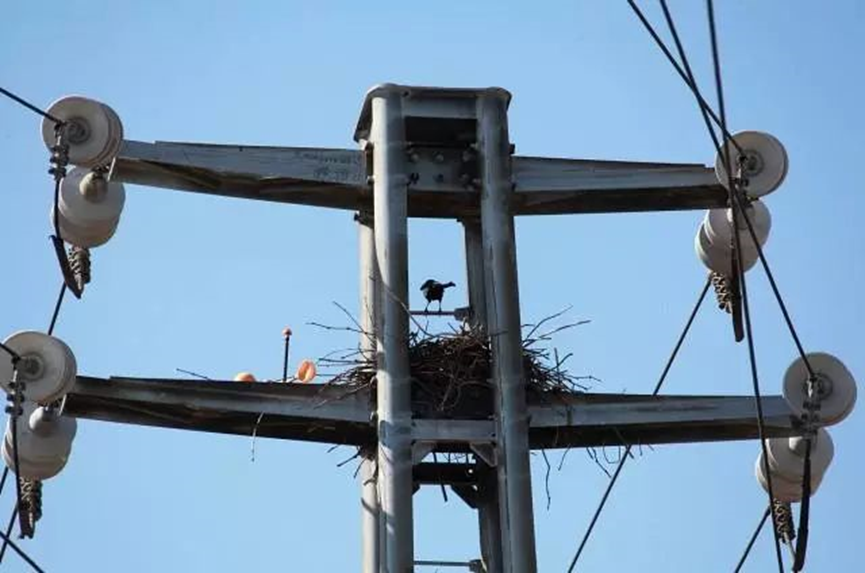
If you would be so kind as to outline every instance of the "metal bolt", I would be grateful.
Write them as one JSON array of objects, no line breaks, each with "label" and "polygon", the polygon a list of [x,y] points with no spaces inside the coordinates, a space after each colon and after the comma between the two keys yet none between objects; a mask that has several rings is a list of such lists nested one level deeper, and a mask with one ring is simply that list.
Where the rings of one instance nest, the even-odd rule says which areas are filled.
[{"label": "metal bolt", "polygon": [[444,155],[440,153],[437,153],[434,157],[434,161],[437,163],[443,163],[444,161]]}]

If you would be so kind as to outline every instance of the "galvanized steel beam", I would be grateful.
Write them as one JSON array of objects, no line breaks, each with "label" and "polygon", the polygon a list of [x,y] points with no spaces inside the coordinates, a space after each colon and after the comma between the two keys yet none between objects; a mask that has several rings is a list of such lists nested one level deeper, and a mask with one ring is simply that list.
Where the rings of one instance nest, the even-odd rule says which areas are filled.
[{"label": "galvanized steel beam", "polygon": [[[364,446],[374,445],[377,437],[369,415],[374,406],[368,390],[349,390],[335,386],[166,379],[114,378],[105,379],[79,376],[63,407],[66,413],[84,419],[250,436],[260,413],[264,413],[256,435],[263,437]],[[530,399],[528,410],[531,421],[529,438],[532,449],[598,446],[602,445],[684,443],[757,439],[757,432],[753,396],[662,396],[606,394],[578,394]],[[459,425],[459,435],[444,422],[415,420],[414,425],[425,439],[439,441],[438,451],[469,451],[468,443],[495,440],[495,428],[489,420],[463,420]],[[782,396],[764,396],[763,401],[766,432],[771,437],[798,435],[801,430],[795,415]],[[443,428],[441,434],[435,434],[435,428]],[[453,442],[442,442],[448,436]]]},{"label": "galvanized steel beam", "polygon": [[495,386],[497,429],[497,466],[502,539],[503,571],[510,573],[531,573],[536,571],[535,541],[528,437],[529,425],[526,403],[526,391],[523,373],[523,359],[513,214],[511,207],[513,192],[506,98],[504,90],[490,90],[477,97],[477,148],[479,156],[481,187],[481,211],[487,308],[487,330],[491,336],[493,382]]},{"label": "galvanized steel beam", "polygon": [[[495,468],[488,467],[484,461],[478,458],[477,467],[477,490],[476,501],[478,516],[481,556],[487,573],[502,573],[502,539],[500,517],[499,489]],[[483,235],[479,218],[463,220],[465,252],[470,310],[469,324],[472,328],[485,333],[487,323],[485,275],[484,268]]]},{"label": "galvanized steel beam", "polygon": [[[351,210],[372,209],[372,199],[367,186],[367,168],[362,151],[346,149],[271,147],[162,142],[150,143],[126,140],[113,166],[111,178],[121,182],[240,198]],[[726,190],[719,185],[712,169],[701,165],[541,158],[515,156],[513,160],[514,191],[512,205],[514,215],[527,215],[705,209],[725,207]],[[466,189],[459,177],[459,154],[444,153],[444,163],[422,154],[412,166],[417,178],[408,197],[408,216],[438,218],[479,217],[478,193]]]},{"label": "galvanized steel beam", "polygon": [[[359,322],[361,331],[359,345],[363,358],[370,362],[375,361],[376,342],[375,337],[376,315],[377,307],[376,300],[377,286],[375,256],[375,239],[372,213],[364,211],[357,214],[359,254]],[[359,476],[361,489],[362,569],[363,573],[379,573],[380,567],[381,526],[378,490],[376,449],[366,447],[362,452]]]},{"label": "galvanized steel beam", "polygon": [[382,569],[387,573],[405,573],[413,568],[413,505],[411,411],[411,386],[408,353],[408,244],[407,235],[408,179],[406,171],[406,148],[401,93],[386,88],[371,96],[372,124],[369,142],[372,146],[375,248],[380,290],[377,302],[379,321],[376,331],[377,348],[378,480],[381,517],[384,521],[384,552],[381,557]]}]

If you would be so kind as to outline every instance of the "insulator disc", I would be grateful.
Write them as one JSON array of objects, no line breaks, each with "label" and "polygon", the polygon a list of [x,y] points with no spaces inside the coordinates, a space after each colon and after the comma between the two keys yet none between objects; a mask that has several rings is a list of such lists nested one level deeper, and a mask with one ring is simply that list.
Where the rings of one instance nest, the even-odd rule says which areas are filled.
[{"label": "insulator disc", "polygon": [[[17,420],[17,440],[20,476],[30,479],[47,479],[58,474],[66,466],[77,429],[77,421],[72,417],[59,416],[40,432],[34,432],[31,428],[29,421],[37,406],[29,401],[22,404],[24,412]],[[14,453],[10,418],[7,422],[3,444],[2,453],[8,467],[14,471]]]},{"label": "insulator disc", "polygon": [[[115,233],[117,228],[117,221],[112,225],[97,226],[92,226],[88,228],[76,225],[67,219],[61,210],[59,214],[59,226],[62,239],[68,243],[83,248],[94,248],[102,245],[109,241]],[[52,227],[54,219],[54,211],[52,206],[50,213]]]},{"label": "insulator disc", "polygon": [[[110,164],[119,152],[123,141],[123,132],[122,125],[113,110],[96,101],[78,96],[67,96],[53,103],[47,112],[58,119],[69,123],[68,133],[69,155],[69,162],[83,167],[93,167]],[[43,140],[49,149],[56,144],[55,123],[46,117],[42,123],[42,134]]]},{"label": "insulator disc", "polygon": [[[47,404],[63,396],[71,390],[76,381],[77,365],[73,354],[66,344],[54,337],[36,331],[25,331],[14,334],[5,340],[5,344],[23,358],[32,359],[19,363],[18,379],[24,382],[26,387],[24,393],[25,399],[41,404]],[[8,392],[13,369],[11,359],[6,352],[0,355],[0,384]],[[32,365],[32,370],[27,369]]]},{"label": "insulator disc", "polygon": [[125,190],[122,184],[111,181],[105,181],[103,196],[93,199],[85,197],[82,183],[90,171],[83,168],[73,168],[61,182],[59,201],[58,207],[67,220],[80,228],[87,229],[91,228],[100,229],[108,227],[116,227],[125,203]]},{"label": "insulator disc", "polygon": [[[776,473],[785,479],[792,481],[801,480],[804,475],[804,438],[775,438],[766,440],[770,468]],[[834,444],[826,429],[820,428],[817,432],[815,438],[812,442],[811,461],[811,469],[812,475],[823,476],[828,468],[834,456]]]},{"label": "insulator disc", "polygon": [[[732,231],[732,209],[713,209],[708,211],[704,219],[707,238],[714,244],[729,244],[733,238]],[[746,212],[761,246],[765,245],[768,239],[771,227],[771,216],[766,205],[759,201],[755,201],[746,207]],[[753,246],[753,241],[744,219],[740,213],[738,225],[741,243]]]},{"label": "insulator disc", "polygon": [[113,108],[105,104],[101,104],[108,115],[109,119],[109,124],[112,136],[112,141],[117,143],[107,150],[99,165],[106,166],[110,165],[119,153],[122,147],[124,134],[122,122]]},{"label": "insulator disc", "polygon": [[[831,354],[820,352],[806,353],[808,360],[818,379],[816,398],[819,400],[819,412],[821,421],[826,425],[832,425],[841,421],[852,412],[857,396],[857,388],[855,380],[844,364]],[[808,373],[805,363],[801,357],[795,360],[788,369],[784,377],[783,392],[784,397],[791,408],[798,416],[804,413],[804,403],[807,399]]]},{"label": "insulator disc", "polygon": [[[732,276],[732,247],[727,243],[712,243],[707,236],[705,225],[701,224],[696,235],[694,244],[696,253],[705,266],[711,270],[726,276]],[[742,259],[744,271],[751,270],[760,257],[751,241],[742,244]]]},{"label": "insulator disc", "polygon": [[[19,455],[19,468],[20,476],[27,479],[46,480],[58,475],[66,465],[68,458],[63,457],[47,462],[37,462],[24,458]],[[15,465],[11,446],[5,439],[2,448],[2,456],[7,466],[10,470],[14,471]]]},{"label": "insulator disc", "polygon": [[[772,493],[775,499],[784,503],[796,503],[801,501],[803,492],[802,487],[803,483],[803,479],[793,480],[789,480],[773,471],[772,474]],[[755,474],[758,481],[765,491],[769,494],[769,486],[764,471],[763,456],[761,452],[755,463]],[[812,474],[811,479],[811,495],[813,496],[817,491],[822,481],[822,476]]]},{"label": "insulator disc", "polygon": [[[749,197],[755,198],[763,196],[773,191],[779,187],[785,178],[788,170],[788,157],[785,149],[778,139],[767,133],[756,131],[743,131],[734,135],[733,139],[742,149],[744,153],[744,167],[743,176],[747,181],[745,191]],[[716,158],[715,167],[716,176],[723,186],[728,187],[728,180],[724,163],[725,151],[723,146]],[[732,142],[728,142],[724,145],[729,148],[729,154],[730,160],[734,167],[738,165],[740,155],[736,146]]]}]

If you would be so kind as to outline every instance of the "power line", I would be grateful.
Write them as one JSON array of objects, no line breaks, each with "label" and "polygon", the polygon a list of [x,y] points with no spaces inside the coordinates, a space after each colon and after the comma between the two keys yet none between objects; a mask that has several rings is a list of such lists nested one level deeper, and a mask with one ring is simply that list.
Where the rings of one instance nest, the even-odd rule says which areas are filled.
[{"label": "power line", "polygon": [[[0,563],[5,555],[7,546],[11,546],[35,571],[43,572],[41,568],[9,538],[21,505],[22,495],[18,435],[18,419],[21,413],[21,392],[17,366],[22,357],[1,341],[0,348],[12,357],[13,369],[10,383],[11,393],[11,406],[6,408],[10,416],[13,458],[17,500],[5,534],[0,533],[3,543],[0,553]],[[52,167],[49,171],[54,178],[53,206],[55,242],[62,244],[62,239],[60,231],[59,200],[61,182],[66,173],[67,149],[64,143],[64,122],[10,91],[0,87],[0,93],[31,111],[53,122],[57,135],[57,143],[52,149]],[[67,288],[65,278],[54,306],[47,334],[51,337],[54,332]],[[5,485],[9,472],[7,465],[0,480],[0,492]]]},{"label": "power line", "polygon": [[[611,492],[630,454],[632,446],[628,444],[611,478],[596,510],[572,560],[568,569],[568,573],[572,573],[578,560],[581,555]],[[669,357],[652,393],[653,397],[658,394],[682,346],[711,285],[711,279],[709,278],[703,288],[694,307],[691,312],[685,326],[678,339]]]},{"label": "power line", "polygon": [[[685,50],[678,33],[674,20],[667,4],[666,0],[660,0],[661,7],[689,81],[700,111],[706,128],[712,140],[715,149],[718,156],[722,156],[721,145],[710,121],[706,106],[701,103],[703,99],[700,95],[700,91],[695,77],[689,63]],[[740,286],[738,280],[731,280],[729,283],[732,321],[733,325],[735,340],[740,343],[744,335],[742,327]],[[742,153],[741,148],[736,144],[738,151]],[[725,163],[726,169],[729,174],[729,166]],[[725,139],[729,141],[736,141],[732,139]]]},{"label": "power line", "polygon": [[750,236],[756,248],[762,266],[765,272],[774,296],[779,305],[788,330],[796,346],[798,352],[812,380],[815,376],[815,372],[812,367],[802,344],[773,274],[770,268],[762,247],[757,239],[756,232],[750,219],[743,207],[741,199],[738,195],[734,195],[734,199],[739,207],[741,216],[745,222]]},{"label": "power line", "polygon": [[[765,271],[776,300],[780,308],[787,327],[811,379],[816,376],[807,356],[764,254],[751,222],[742,205],[738,194],[731,194],[744,218],[752,240],[756,246],[761,263]],[[794,557],[794,571],[799,571],[803,567],[807,549],[808,527],[810,503],[810,482],[808,478],[803,484],[803,500],[800,515],[799,534]],[[666,0],[660,0],[661,7],[691,86],[697,91],[696,82],[667,4]],[[701,102],[701,98],[696,98],[705,124],[718,154],[721,155],[721,148],[716,134],[710,123],[706,108]],[[805,472],[810,476],[810,458],[811,438],[806,438]],[[725,147],[723,159],[728,177],[731,172],[730,166],[729,149]]]},{"label": "power line", "polygon": [[[18,421],[22,412],[20,386],[23,383],[18,380],[19,372],[17,366],[13,367],[11,380],[9,384],[11,392],[7,398],[10,400],[11,404],[7,406],[6,410],[9,415],[10,419],[12,454],[15,477],[16,495],[16,508],[21,507],[22,493],[22,486],[20,476],[19,442],[18,437]],[[8,541],[4,539],[4,552],[5,546]]]},{"label": "power line", "polygon": [[720,143],[714,129],[711,124],[707,106],[703,105],[699,90],[685,51],[670,11],[667,4],[666,0],[660,0],[660,4],[662,8],[669,29],[677,49],[678,54],[687,75],[686,81],[692,89],[692,93],[694,94],[703,119],[707,129],[713,141],[716,150],[720,154]]},{"label": "power line", "polygon": [[[6,534],[0,533],[0,537],[4,540],[3,552],[7,544],[23,559],[36,571],[39,573],[45,573],[45,571],[16,544],[10,539],[10,530],[7,530]],[[13,519],[10,524],[14,522],[15,515],[13,512]],[[2,552],[0,552],[0,560],[2,560]]]},{"label": "power line", "polygon": [[761,520],[749,541],[733,573],[739,573],[749,555],[751,550],[763,528],[772,510],[770,504],[766,509]]},{"label": "power line", "polygon": [[17,95],[1,87],[0,88],[0,94],[1,94],[12,100],[33,112],[53,122],[57,125],[63,125],[64,122]]},{"label": "power line", "polygon": [[16,518],[18,514],[19,505],[17,503],[14,507],[8,524],[6,530],[5,537],[3,537],[4,541],[0,550],[0,563],[2,563],[7,547],[10,542],[8,541],[10,537]]},{"label": "power line", "polygon": [[741,152],[743,151],[728,132],[718,116],[700,93],[695,83],[688,76],[679,64],[634,0],[626,0],[640,21],[681,78],[689,88],[697,100],[701,108],[711,117],[714,122],[721,130],[726,139],[732,141],[734,146]]},{"label": "power line", "polygon": [[[731,176],[731,165],[729,159],[729,146],[725,144],[723,150],[726,163],[728,186],[734,226],[733,239],[736,258],[735,271],[738,275],[742,297],[742,304],[752,381],[757,413],[758,434],[763,454],[763,460],[768,488],[769,504],[774,498],[772,476],[768,466],[769,459],[765,437],[764,418],[756,359],[756,355],[744,269],[740,235],[736,229],[739,203],[735,202],[734,196],[739,192],[737,184],[738,177],[734,180]],[[722,131],[727,134],[721,68],[713,6],[713,0],[707,0],[707,7],[714,73]],[[784,569],[777,527],[773,527],[776,555],[779,573],[783,573]]]},{"label": "power line", "polygon": [[65,281],[64,281],[61,287],[61,289],[54,307],[54,309],[50,323],[47,333],[50,337],[53,334],[58,318],[67,288]]},{"label": "power line", "polygon": [[809,532],[809,522],[811,487],[811,451],[813,443],[809,436],[806,440],[806,447],[804,459],[803,486],[803,495],[800,512],[796,546],[794,556],[793,572],[797,573],[803,569],[807,551],[807,547]]},{"label": "power line", "polygon": [[13,350],[8,346],[2,342],[0,342],[0,348],[10,356],[14,365],[22,358],[18,353]]}]

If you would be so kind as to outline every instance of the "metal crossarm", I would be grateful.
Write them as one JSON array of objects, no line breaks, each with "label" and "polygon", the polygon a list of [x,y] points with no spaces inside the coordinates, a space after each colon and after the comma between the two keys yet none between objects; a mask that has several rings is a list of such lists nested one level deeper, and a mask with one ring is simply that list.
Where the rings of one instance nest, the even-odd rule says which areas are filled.
[{"label": "metal crossarm", "polygon": [[[376,443],[375,428],[371,419],[373,404],[368,390],[353,392],[340,387],[273,383],[254,384],[186,379],[98,378],[80,377],[65,403],[66,412],[79,418],[248,436],[252,435],[258,416],[264,413],[256,435],[275,438],[363,446]],[[541,402],[530,397],[528,403],[530,422],[529,441],[532,449],[540,449],[632,444],[651,444],[724,441],[752,439],[757,436],[753,396],[674,396],[575,394]],[[467,451],[466,444],[488,442],[496,436],[491,421],[415,419],[413,439],[436,441],[442,450]],[[764,397],[764,416],[767,434],[773,437],[800,434],[798,422],[782,396]]]},{"label": "metal crossarm", "polygon": [[[112,180],[143,185],[234,197],[349,210],[371,210],[372,198],[368,184],[368,170],[362,150],[329,149],[125,141],[112,173]],[[543,158],[514,156],[513,161],[515,188],[513,201],[515,215],[529,215],[701,209],[723,207],[726,201],[726,190],[718,184],[713,169],[701,165]],[[458,172],[459,161],[446,150],[417,148],[410,168],[418,175],[411,187],[408,207],[410,216],[444,218],[477,216],[479,212],[478,194]]]}]

